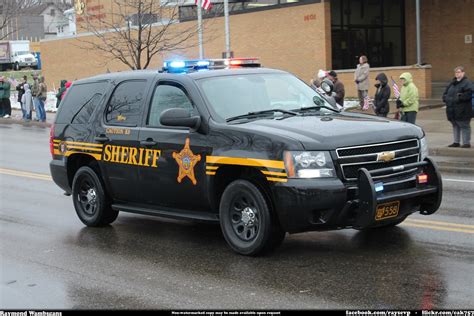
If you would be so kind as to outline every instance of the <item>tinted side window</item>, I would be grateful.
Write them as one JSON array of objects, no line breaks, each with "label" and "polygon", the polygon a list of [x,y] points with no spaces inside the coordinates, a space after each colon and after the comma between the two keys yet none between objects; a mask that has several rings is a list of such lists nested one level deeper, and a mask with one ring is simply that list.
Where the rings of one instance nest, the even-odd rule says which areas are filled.
[{"label": "tinted side window", "polygon": [[106,123],[113,125],[136,126],[140,123],[143,101],[145,96],[146,82],[145,80],[138,80],[134,81],[127,81],[120,84],[118,86],[115,90],[108,104],[106,114]]},{"label": "tinted side window", "polygon": [[[77,114],[82,111],[87,103],[90,106],[98,106],[100,102],[94,102],[90,104],[91,100],[97,98],[97,95],[103,96],[106,92],[108,83],[106,81],[97,82],[80,84],[73,84],[60,105],[56,118],[56,123],[61,123],[65,124],[70,123]],[[88,115],[92,114],[93,108],[92,111],[84,112],[83,115]],[[82,118],[87,120],[90,118]]]},{"label": "tinted side window", "polygon": [[154,93],[150,109],[147,125],[152,126],[159,126],[161,125],[159,121],[162,112],[167,109],[172,108],[176,108],[193,109],[192,103],[184,91],[185,90],[173,85],[163,84],[157,86]]},{"label": "tinted side window", "polygon": [[103,98],[103,94],[99,93],[94,94],[91,98],[73,118],[72,121],[73,124],[84,124],[89,122],[93,112],[100,105]]}]

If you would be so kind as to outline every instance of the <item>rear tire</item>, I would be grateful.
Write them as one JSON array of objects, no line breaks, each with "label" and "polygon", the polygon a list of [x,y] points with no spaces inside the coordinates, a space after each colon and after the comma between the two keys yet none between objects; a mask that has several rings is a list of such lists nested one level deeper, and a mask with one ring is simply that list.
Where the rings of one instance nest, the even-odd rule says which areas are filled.
[{"label": "rear tire", "polygon": [[95,171],[91,168],[87,166],[79,168],[74,177],[72,187],[72,196],[74,207],[79,218],[86,226],[95,227],[104,226],[113,222],[117,217],[119,212],[112,209],[110,201],[105,192],[104,186],[103,185]]},{"label": "rear tire", "polygon": [[220,224],[224,237],[231,248],[236,252],[243,255],[253,256],[271,251],[278,247],[283,241],[285,237],[285,233],[281,228],[274,214],[272,213],[268,203],[261,191],[252,183],[246,180],[236,180],[229,184],[224,191],[221,199],[219,212],[220,218]]}]

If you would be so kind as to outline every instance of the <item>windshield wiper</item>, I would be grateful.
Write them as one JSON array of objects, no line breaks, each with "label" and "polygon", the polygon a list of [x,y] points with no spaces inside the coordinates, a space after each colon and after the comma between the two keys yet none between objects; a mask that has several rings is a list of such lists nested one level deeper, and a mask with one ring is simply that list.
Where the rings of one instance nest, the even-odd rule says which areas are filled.
[{"label": "windshield wiper", "polygon": [[241,115],[232,117],[226,119],[226,122],[229,122],[245,118],[250,118],[264,116],[268,114],[272,114],[276,112],[287,114],[295,116],[295,115],[299,115],[299,113],[292,111],[280,109],[270,109],[268,110],[259,111],[253,112],[249,112],[246,114]]},{"label": "windshield wiper", "polygon": [[338,113],[342,112],[339,110],[326,105],[315,105],[317,106],[303,107],[297,110],[298,112],[302,112],[314,110],[318,110],[318,111],[322,108],[330,110],[337,113]]}]

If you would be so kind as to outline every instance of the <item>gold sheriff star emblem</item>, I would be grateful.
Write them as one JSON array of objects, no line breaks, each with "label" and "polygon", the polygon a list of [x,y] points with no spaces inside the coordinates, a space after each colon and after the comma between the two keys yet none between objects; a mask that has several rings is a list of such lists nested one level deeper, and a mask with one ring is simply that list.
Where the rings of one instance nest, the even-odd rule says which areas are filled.
[{"label": "gold sheriff star emblem", "polygon": [[174,152],[173,157],[178,164],[179,168],[179,173],[177,179],[178,183],[181,183],[183,178],[188,177],[192,182],[195,186],[197,182],[195,178],[194,172],[194,168],[197,163],[201,160],[201,155],[194,155],[190,148],[190,142],[189,138],[187,138],[183,149],[180,153]]}]

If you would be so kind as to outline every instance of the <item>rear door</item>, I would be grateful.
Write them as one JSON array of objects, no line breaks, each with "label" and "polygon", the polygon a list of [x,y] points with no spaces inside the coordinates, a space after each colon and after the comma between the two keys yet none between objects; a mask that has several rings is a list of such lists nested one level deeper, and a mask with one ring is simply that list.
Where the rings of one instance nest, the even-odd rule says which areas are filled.
[{"label": "rear door", "polygon": [[103,144],[102,165],[102,170],[106,175],[106,179],[109,192],[114,200],[124,202],[136,202],[140,199],[137,188],[138,184],[139,150],[139,143],[138,139],[139,131],[139,125],[142,120],[149,81],[142,79],[123,81],[117,84],[105,108],[104,116],[102,122],[102,127],[95,131],[95,141]]},{"label": "rear door", "polygon": [[197,115],[199,114],[193,101],[197,96],[192,96],[181,83],[171,81],[161,81],[154,85],[145,126],[140,131],[139,139],[143,150],[158,150],[160,154],[156,165],[152,167],[141,167],[139,172],[140,190],[142,197],[142,202],[151,207],[157,206],[168,208],[198,211],[209,211],[209,206],[207,190],[207,179],[205,167],[206,156],[210,151],[208,136],[186,128],[161,126],[160,121],[160,116],[163,111],[170,108],[184,108]]}]

